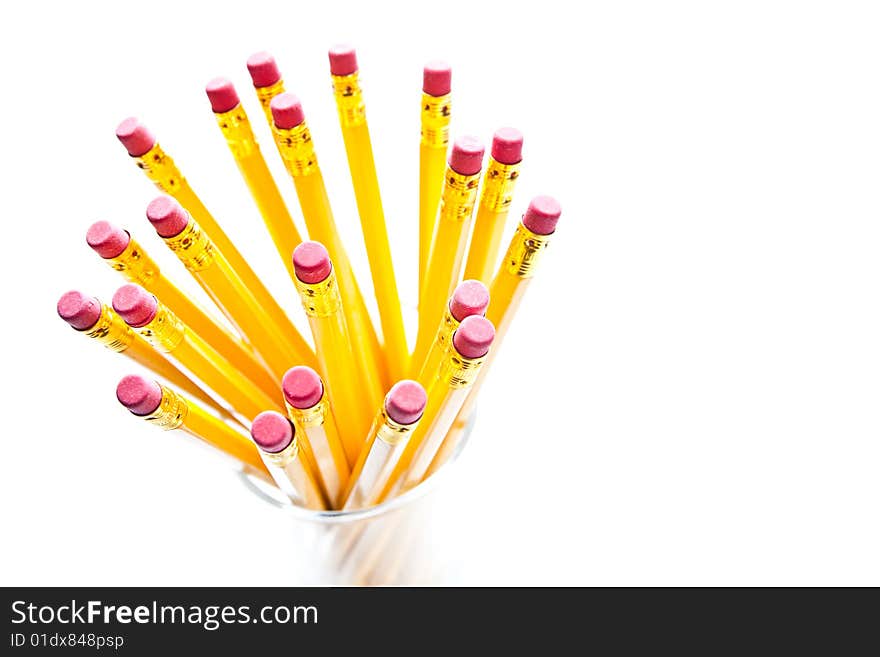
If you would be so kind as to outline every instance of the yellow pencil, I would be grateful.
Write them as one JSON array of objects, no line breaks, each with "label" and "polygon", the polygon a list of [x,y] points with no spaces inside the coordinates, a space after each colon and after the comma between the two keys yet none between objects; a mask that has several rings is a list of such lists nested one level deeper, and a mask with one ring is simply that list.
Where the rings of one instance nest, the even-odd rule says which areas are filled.
[{"label": "yellow pencil", "polygon": [[473,410],[477,395],[499,351],[501,343],[511,324],[538,265],[540,258],[547,247],[554,232],[561,213],[561,206],[557,200],[548,196],[538,196],[531,201],[511,240],[505,255],[495,275],[490,288],[491,301],[486,314],[496,327],[496,336],[492,351],[476,380],[451,429],[428,472],[428,476],[442,465],[456,449]]},{"label": "yellow pencil", "polygon": [[164,151],[150,131],[134,117],[123,121],[117,128],[116,135],[139,166],[160,190],[176,199],[195,219],[228,261],[230,266],[248,289],[264,312],[270,315],[276,325],[283,327],[285,332],[296,330],[274,298],[194,192],[173,161]]},{"label": "yellow pencil", "polygon": [[358,66],[354,49],[347,46],[339,46],[329,51],[331,75],[346,152],[374,287],[384,341],[385,359],[388,373],[393,380],[404,376],[408,366],[409,353],[392,259],[363,98],[358,78]]},{"label": "yellow pencil", "polygon": [[287,169],[292,178],[311,239],[320,242],[327,248],[334,266],[343,303],[343,310],[360,366],[369,381],[366,391],[374,408],[378,403],[388,377],[383,355],[348,257],[335,225],[327,193],[300,101],[292,94],[287,93],[276,96],[272,101],[273,127],[276,144]]},{"label": "yellow pencil", "polygon": [[223,327],[200,306],[186,295],[163,274],[156,263],[136,240],[126,231],[106,221],[98,221],[89,228],[86,241],[113,269],[118,271],[130,282],[139,284],[157,297],[219,353],[223,354],[231,363],[267,394],[274,394],[277,384],[265,365],[241,339]]},{"label": "yellow pencil", "polygon": [[133,328],[157,350],[172,357],[214,392],[228,402],[247,421],[251,421],[260,411],[268,409],[281,410],[282,406],[274,399],[252,384],[221,355],[215,351],[151,294],[136,284],[126,284],[117,290],[113,298],[113,308],[129,326]]},{"label": "yellow pencil", "polygon": [[451,67],[443,62],[432,62],[425,66],[423,73],[423,91],[421,99],[421,130],[419,170],[419,299],[420,303],[431,246],[446,166],[446,156],[449,140],[449,126],[451,118]]},{"label": "yellow pencil", "polygon": [[292,280],[294,276],[290,255],[302,239],[262,154],[250,123],[233,85],[227,78],[215,78],[206,85],[206,92],[219,127],[256,204],[276,248]]},{"label": "yellow pencil", "polygon": [[464,278],[478,280],[489,283],[494,270],[506,218],[508,214],[516,182],[519,178],[523,137],[518,130],[511,128],[500,128],[493,136],[490,159],[484,175],[473,231],[464,272]]},{"label": "yellow pencil", "polygon": [[316,362],[309,346],[297,330],[285,330],[284,326],[276,324],[229,265],[221,249],[217,248],[198,224],[175,200],[167,196],[160,196],[152,201],[147,208],[147,217],[166,244],[177,256],[201,286],[254,347],[278,382],[291,364]]},{"label": "yellow pencil", "polygon": [[420,303],[418,335],[412,361],[412,370],[415,375],[420,370],[443,312],[443,307],[458,283],[472,215],[476,200],[484,149],[478,139],[471,137],[460,137],[455,142],[450,155],[441,197],[440,207],[432,241],[432,246]]},{"label": "yellow pencil", "polygon": [[284,83],[274,57],[268,52],[263,51],[252,54],[248,59],[246,65],[251,78],[255,92],[269,126],[273,125],[272,115],[270,105],[273,98],[285,91]]},{"label": "yellow pencil", "polygon": [[128,375],[120,381],[116,390],[117,399],[133,414],[165,430],[180,429],[245,464],[265,479],[270,479],[269,473],[253,443],[245,436],[222,422],[182,395],[152,380],[136,375]]},{"label": "yellow pencil", "polygon": [[293,253],[297,287],[312,330],[320,368],[331,406],[335,411],[336,421],[349,465],[353,465],[359,454],[373,415],[369,395],[364,394],[366,378],[358,366],[350,331],[347,326],[337,282],[329,254],[323,245],[317,242],[303,242]]}]

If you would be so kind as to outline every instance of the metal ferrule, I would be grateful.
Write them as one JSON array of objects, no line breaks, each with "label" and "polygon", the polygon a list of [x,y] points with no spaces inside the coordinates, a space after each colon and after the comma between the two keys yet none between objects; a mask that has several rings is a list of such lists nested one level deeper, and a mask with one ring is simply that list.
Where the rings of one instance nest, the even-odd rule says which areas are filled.
[{"label": "metal ferrule", "polygon": [[453,348],[448,350],[444,363],[441,369],[440,380],[451,388],[456,389],[465,388],[472,385],[486,359],[485,355],[479,358],[473,359],[463,357]]},{"label": "metal ferrule", "polygon": [[336,100],[340,122],[343,127],[355,127],[366,123],[365,107],[361,90],[358,79],[358,72],[343,76],[331,75],[334,93]]},{"label": "metal ferrule", "polygon": [[290,129],[279,128],[273,124],[273,132],[279,152],[290,175],[296,177],[310,175],[318,170],[318,164],[313,142],[307,125],[304,121],[302,124]]},{"label": "metal ferrule", "polygon": [[180,345],[185,336],[185,325],[174,313],[159,301],[154,318],[146,325],[135,330],[159,351],[164,352],[170,352]]},{"label": "metal ferrule", "polygon": [[409,434],[418,426],[419,420],[411,424],[405,425],[399,424],[390,418],[386,413],[383,402],[383,407],[381,412],[382,420],[376,432],[376,438],[391,446],[395,445],[408,438]]},{"label": "metal ferrule", "polygon": [[445,353],[451,336],[460,324],[450,312],[448,303],[447,303],[436,337],[437,342]]},{"label": "metal ferrule", "polygon": [[273,98],[285,91],[283,79],[279,79],[275,84],[265,87],[255,87],[255,92],[268,121],[272,126],[272,117],[270,105]]},{"label": "metal ferrule", "polygon": [[421,110],[421,144],[428,146],[446,149],[449,142],[449,127],[451,116],[451,94],[435,97],[423,92]]},{"label": "metal ferrule", "polygon": [[306,409],[301,409],[294,407],[285,401],[288,417],[295,420],[295,422],[304,428],[323,425],[325,421],[328,404],[325,394],[319,402],[310,408]]},{"label": "metal ferrule", "polygon": [[211,266],[215,260],[216,248],[208,236],[191,216],[187,225],[177,236],[163,238],[168,246],[190,272],[199,272]]},{"label": "metal ferrule", "polygon": [[273,453],[260,450],[265,457],[271,464],[280,468],[284,468],[297,458],[299,449],[297,436],[294,434],[290,444],[280,452]]},{"label": "metal ferrule", "polygon": [[215,114],[215,118],[224,136],[231,151],[236,159],[248,157],[259,150],[255,136],[243,106],[240,104],[233,109],[227,112]]},{"label": "metal ferrule", "polygon": [[294,276],[295,285],[300,295],[303,307],[308,316],[320,318],[329,316],[339,311],[341,307],[341,297],[336,280],[335,273],[332,269],[327,278],[319,283],[313,284],[304,283]]},{"label": "metal ferrule", "polygon": [[187,402],[184,397],[178,394],[168,387],[160,386],[162,390],[162,398],[160,403],[156,410],[152,413],[143,417],[144,420],[164,430],[173,430],[182,426],[187,416],[189,410]]},{"label": "metal ferrule", "polygon": [[134,339],[134,332],[108,304],[102,304],[100,317],[92,327],[82,331],[89,337],[97,340],[106,347],[116,352],[123,352],[130,346]]},{"label": "metal ferrule", "polygon": [[160,272],[159,268],[134,239],[130,237],[128,244],[122,253],[114,258],[106,259],[110,266],[115,270],[121,272],[126,279],[145,287],[149,287],[149,283],[157,277]]},{"label": "metal ferrule", "polygon": [[444,186],[442,192],[438,221],[453,221],[462,222],[471,217],[477,196],[477,189],[479,184],[480,174],[468,175],[462,175],[447,166]]},{"label": "metal ferrule", "polygon": [[490,157],[488,166],[484,180],[480,200],[480,205],[493,212],[499,213],[508,209],[512,201],[515,185],[519,175],[521,163],[508,165],[500,163]]},{"label": "metal ferrule", "polygon": [[157,142],[147,153],[135,159],[139,168],[143,170],[149,179],[153,182],[163,191],[172,196],[176,195],[184,184],[185,180],[171,157],[166,154]]},{"label": "metal ferrule", "polygon": [[549,243],[551,235],[539,235],[532,232],[521,223],[517,227],[505,256],[505,268],[510,274],[522,278],[528,278],[532,277],[543,253]]}]

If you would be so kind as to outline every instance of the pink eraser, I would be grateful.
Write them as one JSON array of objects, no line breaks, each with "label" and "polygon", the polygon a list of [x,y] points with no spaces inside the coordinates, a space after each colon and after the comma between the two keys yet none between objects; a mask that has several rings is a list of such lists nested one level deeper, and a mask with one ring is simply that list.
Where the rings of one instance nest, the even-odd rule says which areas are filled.
[{"label": "pink eraser", "polygon": [[484,152],[484,148],[481,142],[477,138],[469,136],[462,136],[455,140],[448,162],[450,168],[461,175],[473,175],[479,173],[481,169]]},{"label": "pink eraser", "polygon": [[78,330],[86,330],[94,326],[100,317],[102,306],[97,298],[88,296],[78,291],[69,291],[62,295],[57,303],[56,308],[58,315],[74,328]]},{"label": "pink eraser", "polygon": [[87,232],[86,237],[87,244],[104,259],[111,259],[120,255],[126,248],[131,240],[128,232],[109,222],[101,220],[91,225]]},{"label": "pink eraser", "polygon": [[307,284],[314,284],[322,282],[330,275],[332,267],[328,251],[320,242],[312,241],[305,241],[298,245],[293,252],[293,262],[295,274],[300,281]]},{"label": "pink eraser", "polygon": [[337,76],[344,76],[352,74],[358,71],[358,66],[356,52],[353,46],[346,44],[339,44],[332,47],[328,52],[330,65],[331,74]]},{"label": "pink eraser", "polygon": [[149,129],[145,126],[135,117],[129,117],[122,121],[117,127],[116,132],[117,137],[132,157],[139,157],[147,153],[156,144],[156,139]]},{"label": "pink eraser", "polygon": [[134,328],[139,328],[149,323],[154,318],[157,311],[158,303],[157,298],[136,284],[126,284],[119,288],[114,295],[112,301],[113,308],[128,325]]},{"label": "pink eraser", "polygon": [[321,399],[324,393],[322,380],[315,370],[306,366],[297,366],[288,370],[282,378],[282,391],[287,402],[295,408],[303,410],[314,407]]},{"label": "pink eraser", "polygon": [[289,446],[294,436],[294,427],[288,419],[276,411],[263,411],[254,418],[251,427],[251,435],[255,443],[265,452],[274,453],[280,452]]},{"label": "pink eraser", "polygon": [[479,358],[486,355],[494,339],[495,330],[491,321],[481,316],[470,316],[463,320],[453,336],[453,343],[456,350],[460,355],[466,358]]},{"label": "pink eraser", "polygon": [[492,158],[501,164],[510,165],[518,163],[522,160],[522,153],[523,137],[522,133],[514,128],[506,127],[498,130],[494,133],[491,150],[491,154]]},{"label": "pink eraser", "polygon": [[478,280],[465,280],[456,287],[449,303],[449,310],[456,321],[461,322],[467,317],[475,315],[481,316],[485,314],[489,303],[489,292],[486,286]]},{"label": "pink eraser", "polygon": [[538,196],[532,199],[522,219],[523,225],[532,232],[539,235],[548,235],[553,233],[561,213],[561,207],[559,203],[555,198],[548,196]]},{"label": "pink eraser", "polygon": [[262,51],[254,54],[249,57],[247,61],[247,67],[253,82],[253,86],[259,88],[271,86],[276,83],[281,79],[281,74],[274,59],[270,53]]},{"label": "pink eraser", "polygon": [[400,425],[408,425],[417,422],[421,417],[425,409],[427,398],[425,390],[421,384],[412,380],[402,380],[395,384],[385,397],[385,410],[389,418]]},{"label": "pink eraser", "polygon": [[437,97],[443,96],[450,93],[452,72],[451,66],[445,62],[439,61],[432,61],[425,66],[423,72],[423,92],[432,96]]},{"label": "pink eraser", "polygon": [[162,390],[157,382],[138,375],[129,375],[122,378],[117,386],[116,395],[119,402],[135,415],[144,416],[153,413],[159,406],[162,400]]},{"label": "pink eraser", "polygon": [[270,107],[274,123],[278,128],[285,129],[290,129],[296,127],[304,122],[304,114],[301,102],[294,94],[287,92],[274,97],[270,103]]},{"label": "pink eraser", "polygon": [[183,207],[172,197],[165,195],[161,195],[152,200],[147,207],[146,214],[147,218],[161,237],[168,238],[178,235],[185,229],[189,222],[189,215]]},{"label": "pink eraser", "polygon": [[205,89],[214,113],[224,113],[230,111],[240,104],[240,100],[232,82],[228,79],[223,77],[218,77],[213,79],[207,84]]}]

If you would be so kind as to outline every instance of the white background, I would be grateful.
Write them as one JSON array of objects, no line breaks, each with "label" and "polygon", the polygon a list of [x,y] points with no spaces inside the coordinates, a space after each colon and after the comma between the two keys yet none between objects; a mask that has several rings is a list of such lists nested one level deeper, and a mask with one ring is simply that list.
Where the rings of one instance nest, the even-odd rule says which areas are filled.
[{"label": "white background", "polygon": [[446,57],[454,65],[454,132],[489,138],[496,127],[514,124],[526,134],[524,167],[513,214],[538,192],[559,196],[564,209],[558,232],[481,397],[479,423],[454,487],[473,511],[445,531],[469,533],[462,583],[623,585],[880,584],[878,506],[880,357],[878,185],[880,178],[879,24],[871,3],[771,2],[447,3],[385,5],[373,2],[195,3],[19,3],[5,14],[0,31],[2,56],[3,376],[0,579],[4,585],[292,584],[251,559],[267,550],[285,554],[292,522],[241,489],[228,463],[178,435],[160,432],[129,415],[114,399],[115,381],[134,367],[76,334],[54,315],[57,296],[74,286],[108,299],[121,280],[83,243],[87,225],[101,217],[126,226],[182,285],[198,290],[151,230],[142,213],[155,192],[113,137],[117,121],[134,113],[146,122],[298,322],[303,314],[210,112],[202,87],[215,74],[233,78],[297,220],[300,212],[253,97],[244,62],[256,49],[274,52],[289,88],[303,99],[341,228],[365,288],[369,280],[328,77],[326,49],[338,40],[356,43],[400,286],[409,309],[415,302],[418,112],[422,64]]}]

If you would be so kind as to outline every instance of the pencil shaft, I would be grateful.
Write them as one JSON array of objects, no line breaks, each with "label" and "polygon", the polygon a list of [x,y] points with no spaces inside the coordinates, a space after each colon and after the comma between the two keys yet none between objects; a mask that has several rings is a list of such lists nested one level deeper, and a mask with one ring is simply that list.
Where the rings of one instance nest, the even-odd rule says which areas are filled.
[{"label": "pencil shaft", "polygon": [[426,272],[431,251],[432,242],[443,183],[443,176],[446,166],[446,149],[445,145],[441,147],[432,146],[422,143],[420,146],[419,183],[419,307],[421,308]]},{"label": "pencil shaft", "polygon": [[269,473],[259,454],[257,449],[251,440],[242,434],[236,431],[192,402],[188,402],[188,410],[182,428],[205,442],[254,468],[269,477]]}]

